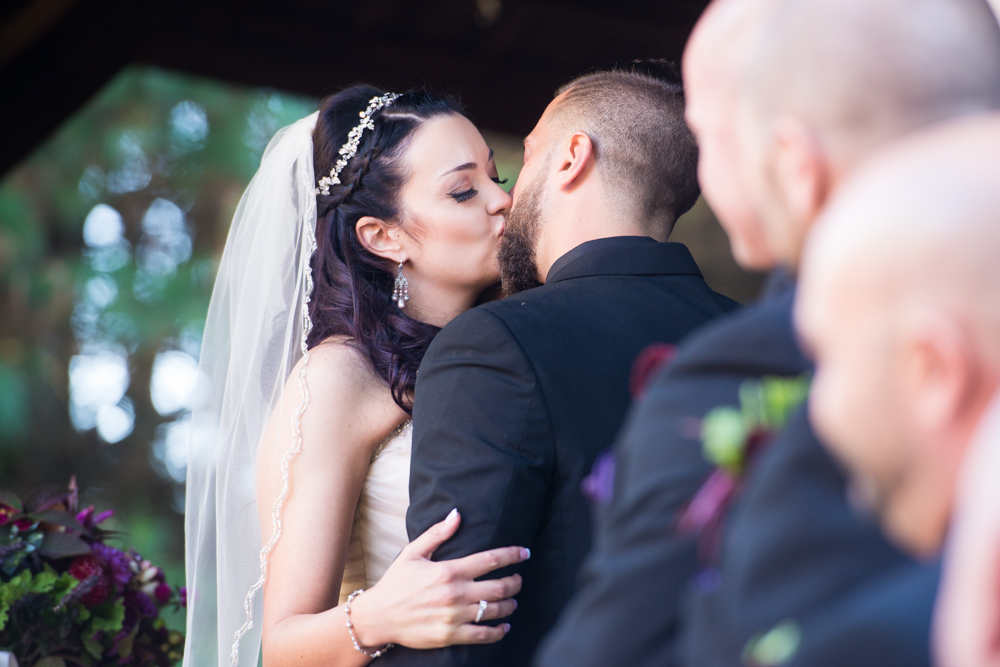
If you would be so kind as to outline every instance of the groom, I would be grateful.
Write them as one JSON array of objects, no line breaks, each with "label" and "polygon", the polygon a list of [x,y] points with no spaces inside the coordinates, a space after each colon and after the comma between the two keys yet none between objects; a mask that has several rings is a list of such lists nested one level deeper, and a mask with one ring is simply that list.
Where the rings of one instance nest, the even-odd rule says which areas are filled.
[{"label": "groom", "polygon": [[[438,335],[422,362],[417,382],[407,528],[412,539],[457,507],[463,516],[458,534],[436,551],[434,559],[452,559],[503,544],[530,547],[532,559],[511,569],[524,577],[509,635],[496,645],[455,647],[425,652],[396,648],[383,658],[403,664],[466,665],[525,665],[575,589],[576,573],[591,544],[591,512],[580,485],[599,453],[613,441],[629,405],[629,374],[636,356],[653,342],[676,342],[701,325],[737,306],[708,287],[686,247],[666,240],[677,218],[698,198],[696,145],[684,121],[683,90],[676,72],[664,63],[648,62],[582,76],[561,89],[525,142],[525,157],[499,255],[507,299],[482,305],[456,318]],[[501,569],[490,576],[511,574]]]}]

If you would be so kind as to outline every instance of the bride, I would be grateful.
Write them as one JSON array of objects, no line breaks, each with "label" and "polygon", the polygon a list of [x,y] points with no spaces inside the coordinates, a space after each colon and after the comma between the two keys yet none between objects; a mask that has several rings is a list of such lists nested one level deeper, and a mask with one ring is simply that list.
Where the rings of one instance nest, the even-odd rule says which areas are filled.
[{"label": "bride", "polygon": [[477,624],[511,615],[521,577],[474,581],[485,574],[529,558],[528,549],[508,547],[445,562],[431,561],[432,552],[458,530],[461,518],[456,510],[408,545],[405,525],[411,433],[409,418],[418,365],[434,334],[498,280],[497,249],[511,197],[500,187],[491,149],[454,103],[419,90],[396,96],[368,86],[352,86],[324,100],[318,112],[276,133],[237,210],[220,266],[206,325],[196,406],[193,413],[186,514],[188,609],[185,665],[257,665],[260,653],[265,665],[364,665],[395,644],[418,648],[497,642],[509,631],[509,624]]}]

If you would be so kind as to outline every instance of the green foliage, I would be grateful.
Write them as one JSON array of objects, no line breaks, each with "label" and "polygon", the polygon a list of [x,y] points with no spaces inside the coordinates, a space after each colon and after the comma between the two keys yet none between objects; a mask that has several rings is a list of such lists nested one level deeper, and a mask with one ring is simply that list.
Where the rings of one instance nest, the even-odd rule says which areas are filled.
[{"label": "green foliage", "polygon": [[110,635],[114,635],[122,629],[125,616],[125,606],[120,598],[112,598],[90,609],[91,619],[84,636],[93,636],[102,631]]},{"label": "green foliage", "polygon": [[78,584],[77,580],[67,573],[59,574],[50,566],[46,564],[41,572],[36,575],[29,569],[24,570],[6,582],[0,581],[0,631],[4,630],[9,619],[9,611],[11,606],[29,594],[36,594],[45,595],[52,607],[58,604],[65,594],[74,588]]}]

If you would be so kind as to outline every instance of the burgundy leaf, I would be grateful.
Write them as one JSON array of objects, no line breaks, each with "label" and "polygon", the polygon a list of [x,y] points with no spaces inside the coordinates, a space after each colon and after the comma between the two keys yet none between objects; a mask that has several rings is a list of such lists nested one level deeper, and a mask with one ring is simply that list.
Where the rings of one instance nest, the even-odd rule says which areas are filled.
[{"label": "burgundy leaf", "polygon": [[23,510],[23,505],[21,499],[14,493],[6,489],[0,488],[0,506],[6,506],[19,512]]},{"label": "burgundy leaf", "polygon": [[55,559],[68,557],[85,555],[91,553],[91,547],[85,542],[78,537],[68,533],[54,532],[49,532],[45,534],[45,538],[40,550],[41,555],[45,557]]},{"label": "burgundy leaf", "polygon": [[679,532],[684,535],[699,534],[709,525],[718,520],[725,512],[732,497],[738,486],[738,479],[729,473],[721,469],[716,469],[697,492],[680,517],[677,527]]},{"label": "burgundy leaf", "polygon": [[34,490],[29,495],[24,503],[26,511],[32,513],[50,509],[60,504],[65,504],[71,494],[58,485],[47,485]]},{"label": "burgundy leaf", "polygon": [[33,518],[44,523],[52,524],[79,532],[83,527],[79,521],[70,513],[60,510],[51,509],[32,514]]}]

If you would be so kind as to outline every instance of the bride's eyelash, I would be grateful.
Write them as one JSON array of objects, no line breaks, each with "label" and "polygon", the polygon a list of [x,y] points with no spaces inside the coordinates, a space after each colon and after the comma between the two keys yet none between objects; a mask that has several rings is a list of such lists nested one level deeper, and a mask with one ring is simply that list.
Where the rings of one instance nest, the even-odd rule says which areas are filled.
[{"label": "bride's eyelash", "polygon": [[[460,192],[452,193],[448,194],[455,199],[459,204],[469,200],[477,195],[479,191],[474,188],[468,188],[470,189]],[[501,185],[507,183],[508,179],[501,179],[498,177],[491,177],[491,180],[496,183]]]},{"label": "bride's eyelash", "polygon": [[470,189],[460,192],[454,193],[450,193],[450,196],[454,198],[458,203],[462,203],[469,200],[474,197],[478,194],[478,190],[474,188],[468,188]]}]

